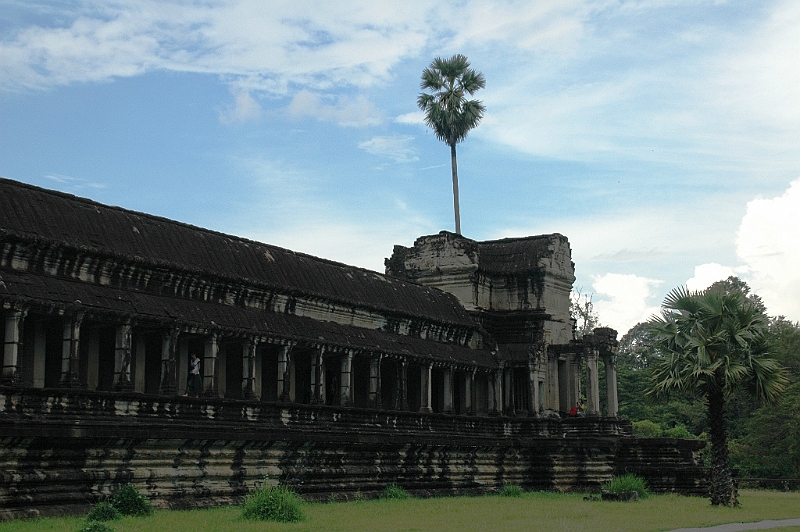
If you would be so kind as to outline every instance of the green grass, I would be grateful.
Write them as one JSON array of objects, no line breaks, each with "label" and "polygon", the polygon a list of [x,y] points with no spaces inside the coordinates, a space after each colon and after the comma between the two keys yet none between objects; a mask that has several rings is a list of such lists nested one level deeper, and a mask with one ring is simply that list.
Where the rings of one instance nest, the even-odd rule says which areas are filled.
[{"label": "green grass", "polygon": [[[303,504],[306,521],[294,524],[249,521],[242,519],[240,507],[187,511],[157,511],[149,517],[126,517],[108,524],[117,532],[197,532],[208,531],[231,532],[306,531],[420,531],[433,530],[437,532],[496,531],[592,531],[596,530],[653,531],[770,519],[800,518],[800,492],[744,491],[740,493],[741,508],[714,508],[705,498],[659,495],[635,503],[584,501],[582,494],[525,493],[520,497],[493,496],[395,500],[391,501],[377,500],[329,504]],[[79,531],[86,519],[71,517],[0,523],[0,532]],[[785,532],[799,527],[778,529]]]}]

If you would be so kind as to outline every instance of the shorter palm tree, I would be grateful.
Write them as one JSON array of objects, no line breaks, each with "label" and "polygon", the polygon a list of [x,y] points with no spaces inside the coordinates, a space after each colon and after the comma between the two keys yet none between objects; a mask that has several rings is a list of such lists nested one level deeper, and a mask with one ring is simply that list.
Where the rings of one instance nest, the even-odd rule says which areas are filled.
[{"label": "shorter palm tree", "polygon": [[420,85],[423,90],[429,90],[433,93],[420,93],[417,103],[420,109],[424,111],[426,124],[432,128],[437,138],[450,146],[455,218],[455,232],[461,235],[456,148],[456,144],[464,140],[470,130],[477,126],[485,111],[484,105],[478,100],[468,100],[467,95],[471,96],[478,90],[485,87],[485,79],[482,73],[473,70],[465,55],[457,54],[449,59],[436,58],[423,72]]},{"label": "shorter palm tree", "polygon": [[724,416],[725,401],[733,391],[743,389],[762,401],[775,402],[786,387],[788,381],[781,366],[769,357],[768,320],[765,314],[739,290],[728,290],[717,286],[701,292],[691,292],[681,287],[672,290],[664,300],[661,316],[651,318],[648,327],[660,356],[653,370],[653,384],[649,393],[660,397],[674,391],[687,392],[705,399],[710,429],[712,463],[710,499],[713,505],[734,506],[738,504],[732,480]]}]

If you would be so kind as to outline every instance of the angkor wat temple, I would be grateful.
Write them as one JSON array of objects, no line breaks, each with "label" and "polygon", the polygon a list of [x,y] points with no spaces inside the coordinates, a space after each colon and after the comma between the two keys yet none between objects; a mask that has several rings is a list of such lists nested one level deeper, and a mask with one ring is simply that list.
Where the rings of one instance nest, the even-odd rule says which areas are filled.
[{"label": "angkor wat temple", "polygon": [[[132,482],[162,507],[210,506],[235,502],[258,482],[285,482],[310,499],[375,495],[392,481],[418,494],[489,493],[510,482],[528,489],[594,489],[618,472],[634,472],[645,477],[655,491],[704,493],[705,470],[697,460],[701,443],[687,440],[634,438],[628,421],[618,419],[615,365],[616,332],[605,327],[575,340],[568,304],[575,272],[568,240],[560,234],[479,242],[448,232],[419,238],[411,248],[396,246],[382,274],[0,178],[0,302],[3,363],[0,391],[0,519],[80,511],[125,482]],[[201,359],[202,391],[199,397],[184,397],[191,354]],[[582,395],[587,399],[585,417],[566,416]]]}]

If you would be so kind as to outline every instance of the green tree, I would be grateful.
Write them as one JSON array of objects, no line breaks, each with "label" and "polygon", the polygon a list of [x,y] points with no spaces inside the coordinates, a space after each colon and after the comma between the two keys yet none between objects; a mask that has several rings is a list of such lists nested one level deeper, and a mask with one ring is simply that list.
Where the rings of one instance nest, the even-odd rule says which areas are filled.
[{"label": "green tree", "polygon": [[456,150],[456,144],[464,140],[470,130],[477,126],[484,114],[485,108],[480,100],[468,100],[467,95],[472,96],[476,91],[485,87],[485,78],[481,73],[470,68],[470,64],[464,55],[458,54],[448,59],[437,58],[423,71],[420,85],[422,90],[428,90],[432,93],[423,92],[419,96],[417,102],[420,109],[425,112],[425,123],[432,128],[437,138],[450,146],[455,218],[455,232],[461,235]]},{"label": "green tree", "polygon": [[746,390],[758,399],[773,402],[778,400],[788,381],[779,364],[769,356],[768,321],[764,312],[740,291],[717,286],[701,292],[690,292],[682,287],[673,289],[664,300],[661,316],[650,319],[649,326],[661,358],[654,367],[651,394],[662,396],[674,392],[686,392],[704,398],[708,419],[711,444],[711,504],[716,505],[738,505],[732,482],[724,415],[726,401],[736,390]]}]

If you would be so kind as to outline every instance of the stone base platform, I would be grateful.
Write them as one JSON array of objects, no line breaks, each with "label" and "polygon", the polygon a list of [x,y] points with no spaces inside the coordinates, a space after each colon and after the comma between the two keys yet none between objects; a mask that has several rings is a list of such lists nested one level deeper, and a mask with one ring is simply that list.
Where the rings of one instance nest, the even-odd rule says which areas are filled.
[{"label": "stone base platform", "polygon": [[0,520],[84,512],[123,483],[131,482],[150,497],[156,507],[191,508],[234,504],[260,483],[287,483],[309,500],[368,498],[376,496],[392,481],[417,495],[476,494],[496,491],[505,483],[515,483],[528,490],[596,490],[617,473],[632,472],[645,477],[653,491],[705,495],[706,471],[697,461],[702,442],[691,440],[634,438],[628,421],[602,418],[549,419],[529,417],[475,417],[204,398],[200,399],[67,390],[0,388]]}]

